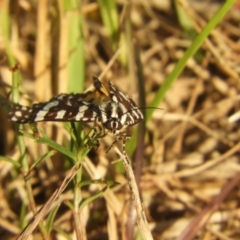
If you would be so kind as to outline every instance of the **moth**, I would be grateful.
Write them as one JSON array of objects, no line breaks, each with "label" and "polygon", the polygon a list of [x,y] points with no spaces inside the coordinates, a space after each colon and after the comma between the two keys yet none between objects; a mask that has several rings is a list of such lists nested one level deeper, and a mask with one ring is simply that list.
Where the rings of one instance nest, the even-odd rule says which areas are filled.
[{"label": "moth", "polygon": [[134,101],[130,98],[126,97],[124,93],[119,90],[112,82],[108,81],[106,88],[99,79],[95,75],[93,78],[93,83],[91,87],[83,93],[71,94],[61,94],[53,98],[46,102],[35,104],[31,107],[17,105],[9,112],[8,117],[10,121],[24,124],[36,122],[45,121],[92,122],[106,133],[111,131],[117,138],[117,140],[126,140],[127,136],[125,131],[128,127],[136,124],[143,120],[143,115]]}]

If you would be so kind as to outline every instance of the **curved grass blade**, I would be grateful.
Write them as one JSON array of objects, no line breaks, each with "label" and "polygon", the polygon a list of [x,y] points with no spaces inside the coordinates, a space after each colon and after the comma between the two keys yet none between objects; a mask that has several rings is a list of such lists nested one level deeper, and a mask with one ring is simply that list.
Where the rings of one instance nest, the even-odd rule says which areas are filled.
[{"label": "curved grass blade", "polygon": [[[176,80],[186,65],[188,60],[193,56],[200,47],[211,32],[216,26],[223,18],[228,12],[234,4],[236,0],[228,0],[230,1],[226,1],[213,17],[196,37],[193,41],[191,45],[187,50],[183,56],[177,63],[173,70],[162,85],[160,89],[157,92],[154,99],[153,100],[149,105],[149,106],[154,107],[158,107],[161,102],[166,94],[168,90]],[[128,144],[130,147],[127,148],[129,154],[132,154],[137,142],[137,132],[135,131],[131,139]],[[146,123],[152,116],[154,111],[155,110],[150,108],[146,113]]]}]

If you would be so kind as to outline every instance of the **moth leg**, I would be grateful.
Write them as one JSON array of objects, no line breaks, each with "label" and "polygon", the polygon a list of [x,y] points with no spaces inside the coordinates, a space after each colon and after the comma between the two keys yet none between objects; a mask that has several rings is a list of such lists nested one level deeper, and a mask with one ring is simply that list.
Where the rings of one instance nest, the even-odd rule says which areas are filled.
[{"label": "moth leg", "polygon": [[85,144],[88,149],[89,147],[89,149],[93,147],[96,147],[97,150],[99,146],[100,146],[99,141],[96,137],[98,135],[99,131],[98,127],[96,126],[94,126],[93,130],[93,134],[91,135],[89,134],[86,144]]},{"label": "moth leg", "polygon": [[126,152],[126,141],[130,139],[131,139],[131,135],[129,135],[125,133],[125,134],[121,136],[122,144],[122,148],[123,156],[124,156],[126,161],[130,164],[130,162]]},{"label": "moth leg", "polygon": [[108,149],[107,148],[106,153],[108,153],[111,149],[116,143],[116,142],[119,140],[115,139]]},{"label": "moth leg", "polygon": [[131,138],[131,135],[130,135],[125,132],[122,133],[118,135],[116,140],[118,141],[122,141],[122,153],[126,161],[126,163],[127,161],[129,165],[130,163],[130,162],[126,152],[126,144],[127,140]]},{"label": "moth leg", "polygon": [[87,147],[90,148],[94,146],[96,147],[96,151],[100,145],[98,138],[102,138],[102,137],[106,136],[107,133],[100,125],[96,124],[95,125],[93,129],[93,133],[91,137],[90,135],[86,144]]},{"label": "moth leg", "polygon": [[125,132],[123,132],[116,136],[116,138],[107,150],[106,152],[107,154],[116,143],[118,141],[122,141],[122,149],[124,156],[126,156],[126,152],[125,148],[126,142],[128,139],[131,139],[131,135],[130,135]]}]

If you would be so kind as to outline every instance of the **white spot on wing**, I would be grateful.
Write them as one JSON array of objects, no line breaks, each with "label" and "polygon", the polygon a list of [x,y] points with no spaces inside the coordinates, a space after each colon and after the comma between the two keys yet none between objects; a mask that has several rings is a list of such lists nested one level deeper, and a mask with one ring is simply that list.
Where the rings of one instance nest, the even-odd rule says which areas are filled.
[{"label": "white spot on wing", "polygon": [[19,119],[15,117],[15,116],[10,119],[13,121],[17,121]]},{"label": "white spot on wing", "polygon": [[134,111],[130,112],[134,115],[135,115],[136,118],[139,119],[139,115],[135,112],[137,111]]},{"label": "white spot on wing", "polygon": [[112,99],[114,102],[118,102],[118,101],[115,95],[112,97]]},{"label": "white spot on wing", "polygon": [[134,119],[132,115],[129,113],[127,113],[127,114],[131,120],[132,123],[134,123]]},{"label": "white spot on wing", "polygon": [[78,121],[83,120],[84,121],[82,118],[84,114],[84,112],[80,112],[75,116],[75,120]]},{"label": "white spot on wing", "polygon": [[16,111],[15,114],[15,116],[20,117],[22,117],[22,112],[20,111]]},{"label": "white spot on wing", "polygon": [[83,101],[81,102],[85,105],[90,105],[91,103]]},{"label": "white spot on wing", "polygon": [[51,108],[58,105],[59,103],[59,101],[53,101],[51,102],[50,102],[44,106],[43,110],[47,111]]},{"label": "white spot on wing", "polygon": [[[81,121],[86,121],[84,117],[84,120],[83,117],[85,112],[88,108],[88,107],[84,105],[80,107],[79,106],[79,111],[75,117],[75,120],[78,121],[83,120]],[[86,119],[88,120],[87,117]]]},{"label": "white spot on wing", "polygon": [[34,121],[40,121],[44,120],[45,115],[49,112],[40,110],[37,114]]},{"label": "white spot on wing", "polygon": [[129,100],[123,93],[119,91],[119,93],[118,91],[119,95],[121,95],[122,98],[129,102]]},{"label": "white spot on wing", "polygon": [[117,108],[116,104],[111,104],[111,111],[112,109],[111,116],[113,118],[118,118],[119,117],[117,113]]},{"label": "white spot on wing", "polygon": [[61,110],[57,112],[57,117],[56,115],[55,119],[63,119],[64,116],[66,112],[65,110]]},{"label": "white spot on wing", "polygon": [[101,115],[102,121],[104,123],[108,120],[106,115],[103,111]]},{"label": "white spot on wing", "polygon": [[61,94],[56,98],[62,100],[64,98],[65,94]]},{"label": "white spot on wing", "polygon": [[127,114],[123,114],[121,117],[120,121],[122,125],[125,125],[127,116]]},{"label": "white spot on wing", "polygon": [[79,108],[79,113],[85,112],[88,108],[88,107],[84,105],[80,107]]}]

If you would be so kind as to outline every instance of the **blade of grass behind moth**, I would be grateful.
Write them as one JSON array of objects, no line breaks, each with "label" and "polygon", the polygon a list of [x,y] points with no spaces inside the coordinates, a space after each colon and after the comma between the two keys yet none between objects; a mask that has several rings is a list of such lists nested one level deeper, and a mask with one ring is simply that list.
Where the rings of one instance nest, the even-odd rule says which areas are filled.
[{"label": "blade of grass behind moth", "polygon": [[[79,11],[79,6],[82,1],[64,1],[64,7],[65,11],[71,11],[71,14],[67,14],[68,20],[68,46],[69,58],[67,63],[68,81],[68,92],[83,92],[84,87],[85,69],[84,46],[83,29],[83,20]],[[76,186],[81,182],[82,176],[82,171],[78,171],[75,177],[74,194],[74,216],[75,226],[79,226],[80,221],[78,212],[79,210],[78,206],[81,200],[81,194],[80,189]],[[75,146],[78,146],[78,138],[75,131],[76,141]],[[78,130],[81,130],[80,123],[75,125]],[[77,227],[76,230],[77,237],[79,235],[79,231]]]},{"label": "blade of grass behind moth", "polygon": [[[135,130],[136,134],[134,139],[131,139],[128,146],[134,148],[135,146],[131,143],[135,142],[137,142],[137,146],[135,150],[131,149],[131,152],[135,151],[134,152],[133,160],[134,168],[134,173],[137,185],[140,194],[141,196],[140,184],[142,168],[143,164],[144,148],[145,123],[145,121],[141,121],[137,126]],[[145,120],[145,97],[144,82],[143,67],[141,63],[140,54],[139,48],[137,44],[135,44],[135,63],[137,67],[137,74],[139,94],[139,106],[141,107],[144,118]],[[134,231],[134,226],[136,222],[137,218],[137,214],[129,214],[129,215],[127,223],[127,235],[129,239],[133,239]],[[135,211],[135,207],[133,202],[132,200],[130,207],[129,212]]]},{"label": "blade of grass behind moth", "polygon": [[[85,69],[84,47],[83,28],[83,20],[79,11],[79,6],[81,3],[81,1],[64,1],[65,11],[71,11],[71,14],[68,15],[68,45],[69,57],[67,65],[68,77],[68,92],[83,92],[84,87]],[[73,188],[74,193],[74,197],[73,201],[74,207],[74,216],[75,226],[80,226],[79,210],[78,206],[81,200],[81,190],[76,186],[81,182],[82,176],[82,171],[78,171],[74,179],[75,180],[74,189]],[[79,229],[75,228],[77,237],[79,235]],[[76,128],[81,129],[79,124],[76,124]],[[77,142],[75,145],[78,146]]]},{"label": "blade of grass behind moth", "polygon": [[[29,168],[26,155],[26,148],[23,136],[23,135],[18,131],[22,129],[22,125],[18,124],[16,124],[17,141],[18,143],[20,153],[21,165],[22,169],[23,167],[24,179],[26,183],[26,184],[28,196],[30,203],[31,209],[33,212],[33,214],[36,210],[36,208],[33,196],[31,185],[27,177],[26,177],[28,173],[29,169]],[[13,70],[12,79],[12,100],[14,104],[18,104],[19,100],[19,95],[18,88],[20,80],[20,74],[18,69],[14,71]]]},{"label": "blade of grass behind moth", "polygon": [[122,52],[127,52],[127,56],[128,70],[129,78],[131,79],[130,83],[130,87],[132,91],[137,92],[137,85],[135,67],[134,51],[133,42],[132,24],[131,17],[131,5],[130,3],[126,3],[126,5],[124,27],[126,39],[125,43],[126,49],[126,50]]},{"label": "blade of grass behind moth", "polygon": [[83,92],[84,88],[85,69],[84,48],[83,28],[82,30],[83,20],[81,16],[81,12],[79,12],[79,6],[81,1],[64,1],[65,12],[66,10],[72,13],[67,15],[68,19],[68,25],[67,23],[68,31],[68,51],[69,57],[67,62],[68,80],[68,91],[76,93]]},{"label": "blade of grass behind moth", "polygon": [[6,112],[10,111],[11,107],[11,104],[9,100],[7,99],[5,99],[7,98],[1,95],[0,96],[0,104],[6,111]]},{"label": "blade of grass behind moth", "polygon": [[[29,169],[26,152],[26,147],[23,136],[23,135],[18,131],[22,129],[22,125],[16,123],[17,141],[19,146],[21,166],[23,170],[23,175],[26,186],[26,190],[31,210],[35,215],[36,211],[36,206],[33,195],[32,187],[30,182],[30,178],[28,177]],[[19,102],[19,94],[18,87],[20,80],[20,75],[19,71],[18,66],[15,66],[13,71],[12,78],[12,95],[13,103],[16,104]],[[46,231],[42,222],[39,222],[39,227],[41,232],[44,237],[46,237]],[[27,203],[22,203],[25,204]]]},{"label": "blade of grass behind moth", "polygon": [[[137,147],[134,156],[135,168],[134,170],[137,183],[139,188],[139,184],[141,176],[142,164],[144,152],[144,146],[145,126],[145,121],[141,121],[138,126],[138,130]],[[142,112],[145,120],[145,112],[146,104],[145,99],[146,99],[145,95],[144,82],[143,68],[140,57],[140,53],[138,45],[136,43],[135,48],[135,60],[137,68],[138,83],[139,95],[139,105],[142,109]]]},{"label": "blade of grass behind moth", "polygon": [[1,1],[0,14],[0,23],[1,21],[0,28],[1,36],[3,37],[4,47],[5,50],[7,54],[8,60],[11,66],[14,66],[16,63],[12,50],[10,40],[10,27],[9,18],[10,20],[9,12],[9,8],[10,2],[8,1],[3,1],[2,3]]},{"label": "blade of grass behind moth", "polygon": [[[2,3],[1,1],[0,14],[0,29],[1,41],[7,57],[3,57],[4,55],[1,56],[1,65],[6,62],[8,61],[8,63],[14,70],[14,66],[16,66],[16,62],[13,53],[11,40],[10,35],[11,30],[10,25],[10,15],[9,11],[10,5],[10,1],[3,1]],[[6,140],[7,136],[6,132],[7,126],[6,127],[7,122],[5,116],[5,114],[1,111],[3,111],[2,107],[0,107],[0,111],[1,117],[1,121],[2,123],[0,131],[1,131],[1,141],[2,149],[6,149],[8,140]],[[10,109],[10,104],[8,104],[6,100],[5,102],[3,97],[0,102],[1,106],[2,105],[8,110]],[[15,92],[14,98],[18,103],[18,88]],[[17,81],[12,81],[12,85],[14,85],[18,87],[18,79],[15,80]],[[2,90],[5,88],[1,88],[1,92],[2,94]]]},{"label": "blade of grass behind moth", "polygon": [[[133,90],[131,91],[137,92],[137,89],[139,89],[139,85],[137,84],[136,78],[135,67],[136,63],[134,58],[136,58],[137,57],[133,55],[136,54],[134,50],[132,34],[132,29],[130,16],[131,12],[131,5],[128,1],[125,6],[124,26],[126,37],[126,46],[128,54],[128,68],[129,78],[133,81],[130,81],[131,86],[129,87]],[[126,147],[127,152],[130,153],[131,156],[135,148],[137,139],[137,133],[135,133],[134,138],[127,142]],[[139,95],[139,99],[141,98]],[[136,67],[139,68],[139,66]],[[135,142],[135,144],[132,143]]]},{"label": "blade of grass behind moth", "polygon": [[[138,125],[139,126],[134,132],[131,139],[128,142],[127,147],[126,145],[127,151],[130,155],[134,152],[137,141],[138,143],[138,149],[136,149],[136,156],[134,157],[137,162],[137,159],[141,159],[141,156],[143,156],[144,144],[145,124],[144,120],[143,122],[142,120]],[[137,68],[137,74],[139,94],[139,105],[143,114],[145,120],[146,113],[145,108],[146,107],[145,100],[144,80],[143,70],[142,72],[143,67],[141,63],[139,49],[137,45],[135,45],[135,60]]]},{"label": "blade of grass behind moth", "polygon": [[[79,6],[81,3],[81,1],[64,1],[64,6],[65,10],[72,13],[67,15],[68,19],[67,27],[68,37],[68,59],[67,63],[68,87],[67,91],[75,93],[83,92],[84,88],[85,78],[85,66],[84,47],[83,24],[83,19],[79,10]],[[81,123],[74,123],[79,133],[81,129]]]},{"label": "blade of grass behind moth", "polygon": [[[66,71],[66,66],[65,62],[67,61],[67,51],[65,45],[64,48],[64,53],[62,47],[65,42],[65,38],[67,38],[67,34],[63,35],[62,30],[61,21],[63,18],[63,12],[62,7],[58,6],[60,5],[60,1],[53,1],[54,8],[56,9],[56,13],[52,16],[51,20],[52,30],[54,30],[50,32],[51,36],[51,46],[50,46],[52,54],[51,55],[51,82],[52,92],[53,96],[57,96],[58,94],[66,91],[66,87],[65,89],[67,79],[66,74],[64,75]],[[62,87],[64,88],[62,92]]]},{"label": "blade of grass behind moth", "polygon": [[[235,0],[228,0],[230,1],[226,1],[213,17],[203,29],[196,37],[193,41],[191,45],[187,50],[181,59],[178,61],[173,70],[162,85],[160,89],[157,92],[154,99],[153,100],[149,105],[149,106],[154,107],[158,107],[161,102],[169,89],[180,74],[186,65],[188,60],[193,56],[200,47],[211,32],[216,26],[223,18],[231,8],[235,2]],[[154,110],[155,109],[149,109],[146,113],[146,123],[152,117]],[[131,144],[136,147],[136,132],[133,133]],[[132,154],[133,152],[134,147],[129,148],[129,154]]]},{"label": "blade of grass behind moth", "polygon": [[104,24],[107,29],[109,35],[111,39],[112,47],[113,50],[116,50],[117,44],[117,35],[119,28],[119,23],[117,9],[115,1],[109,0],[98,0],[98,1],[100,8],[101,14],[103,21]]},{"label": "blade of grass behind moth", "polygon": [[38,101],[43,101],[51,98],[52,94],[51,74],[51,70],[48,66],[50,65],[51,61],[51,55],[54,54],[51,50],[51,46],[50,41],[48,27],[45,27],[50,25],[50,19],[48,16],[49,12],[48,1],[46,0],[36,1],[36,27],[35,32],[36,36],[34,47],[33,69],[34,79],[34,95]]}]

